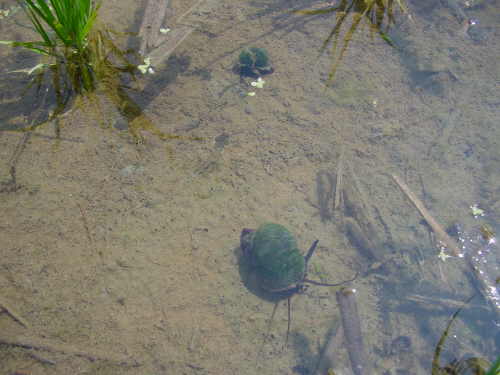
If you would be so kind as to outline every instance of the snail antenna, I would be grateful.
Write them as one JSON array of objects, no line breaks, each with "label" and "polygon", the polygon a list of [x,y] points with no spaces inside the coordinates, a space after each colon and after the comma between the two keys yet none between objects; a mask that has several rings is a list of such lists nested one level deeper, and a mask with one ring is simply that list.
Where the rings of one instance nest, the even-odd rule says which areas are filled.
[{"label": "snail antenna", "polygon": [[306,268],[307,267],[308,262],[311,257],[313,254],[316,248],[319,241],[320,240],[315,240],[308,251],[305,257]]},{"label": "snail antenna", "polygon": [[338,286],[354,281],[358,276],[359,272],[356,272],[356,273],[353,278],[343,281],[342,282],[333,284],[329,283],[324,283],[304,278],[303,282],[306,283],[307,283],[320,286]]}]

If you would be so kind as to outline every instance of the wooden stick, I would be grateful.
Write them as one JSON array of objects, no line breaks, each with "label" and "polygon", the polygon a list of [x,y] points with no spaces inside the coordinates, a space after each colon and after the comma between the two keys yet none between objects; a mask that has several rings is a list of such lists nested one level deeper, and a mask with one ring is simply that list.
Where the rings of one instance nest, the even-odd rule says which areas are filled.
[{"label": "wooden stick", "polygon": [[29,328],[29,323],[21,317],[22,316],[18,313],[9,305],[4,301],[0,300],[0,310],[4,310],[7,314],[17,322],[24,326],[25,328]]},{"label": "wooden stick", "polygon": [[341,314],[343,328],[346,346],[350,360],[352,369],[355,375],[369,374],[370,372],[368,363],[366,362],[366,358],[361,327],[361,323],[358,312],[356,298],[356,293],[355,289],[347,288],[343,288],[336,293],[337,300]]},{"label": "wooden stick", "polygon": [[187,11],[177,18],[175,22],[178,23],[180,23],[182,20],[184,18],[193,12],[201,3],[205,1],[206,0],[198,0],[194,5],[190,7]]},{"label": "wooden stick", "polygon": [[339,209],[340,207],[342,191],[343,175],[344,153],[344,146],[342,143],[340,154],[338,166],[337,170],[336,179],[335,196],[333,209],[334,211]]},{"label": "wooden stick", "polygon": [[[160,18],[161,22],[167,16],[163,14],[166,12],[166,0],[153,0],[149,0],[148,7],[145,12],[143,24],[140,31],[145,35],[141,44],[140,53],[143,55],[148,55],[151,59],[153,66],[158,67],[165,63],[169,57],[178,46],[195,30],[195,26],[180,24],[183,19],[193,13],[205,0],[199,0],[184,13],[174,21],[175,27],[165,35],[160,34],[158,21],[153,25],[153,20]],[[163,2],[160,6],[158,1]],[[157,14],[152,14],[152,12],[157,12]],[[152,28],[157,26],[157,30]]]},{"label": "wooden stick", "polygon": [[[464,306],[462,300],[441,297],[437,298],[434,297],[415,294],[410,295],[406,295],[405,299],[417,303],[421,304],[427,307],[436,308],[444,308],[448,309],[455,308],[463,308]],[[466,307],[470,308],[485,309],[485,306],[475,305],[470,305]]]},{"label": "wooden stick", "polygon": [[43,350],[51,352],[67,354],[84,358],[93,361],[101,360],[113,362],[118,364],[135,366],[139,365],[135,360],[131,361],[129,359],[108,353],[95,351],[85,351],[67,344],[58,344],[46,339],[10,334],[3,332],[0,335],[0,344],[15,346],[30,349]]},{"label": "wooden stick", "polygon": [[443,243],[445,244],[454,256],[461,256],[462,252],[465,261],[472,270],[479,285],[479,290],[485,299],[490,305],[494,313],[500,316],[500,294],[493,280],[490,280],[489,276],[481,271],[473,260],[469,253],[461,251],[457,244],[444,230],[429,213],[423,204],[413,193],[405,183],[401,179],[394,175],[392,177],[399,187],[407,196]]},{"label": "wooden stick", "polygon": [[149,54],[151,60],[155,66],[160,66],[167,61],[169,57],[174,51],[195,29],[194,27],[190,26],[181,26],[171,31],[167,35],[169,38],[161,42],[159,42],[159,46],[152,50]]},{"label": "wooden stick", "polygon": [[451,253],[455,256],[459,256],[462,252],[455,241],[452,239],[430,214],[423,204],[400,178],[392,174],[392,177],[399,187],[406,195],[409,199],[414,205],[432,229],[441,241],[447,246]]},{"label": "wooden stick", "polygon": [[141,42],[139,50],[139,54],[143,55],[156,46],[160,35],[160,28],[162,25],[166,16],[166,12],[169,0],[149,0],[146,6],[141,26],[139,32],[139,37],[141,37]]}]

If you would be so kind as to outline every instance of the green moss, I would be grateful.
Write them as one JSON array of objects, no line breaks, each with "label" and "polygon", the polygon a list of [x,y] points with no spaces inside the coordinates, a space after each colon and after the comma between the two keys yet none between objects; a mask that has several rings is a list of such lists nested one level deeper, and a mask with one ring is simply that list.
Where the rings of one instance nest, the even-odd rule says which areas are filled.
[{"label": "green moss", "polygon": [[253,55],[249,50],[244,50],[240,53],[239,58],[239,62],[240,66],[245,67],[253,67],[254,62]]},{"label": "green moss", "polygon": [[255,257],[257,261],[257,271],[265,286],[270,289],[281,289],[289,286],[302,280],[305,269],[305,262],[303,257],[298,249],[296,241],[292,233],[281,225],[272,223],[267,223],[258,228],[253,237],[253,249]]},{"label": "green moss", "polygon": [[254,63],[256,68],[264,68],[269,66],[269,59],[268,54],[266,50],[262,48],[253,47],[249,50],[253,53]]}]

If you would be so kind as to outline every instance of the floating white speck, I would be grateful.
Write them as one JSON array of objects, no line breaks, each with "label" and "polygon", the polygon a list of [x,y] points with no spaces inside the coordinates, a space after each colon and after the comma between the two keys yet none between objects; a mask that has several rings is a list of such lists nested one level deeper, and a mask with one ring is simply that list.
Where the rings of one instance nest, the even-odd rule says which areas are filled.
[{"label": "floating white speck", "polygon": [[251,86],[258,88],[263,88],[263,87],[265,83],[265,81],[260,77],[255,81],[251,82]]},{"label": "floating white speck", "polygon": [[478,207],[478,204],[474,204],[470,206],[471,211],[474,218],[477,218],[481,216],[484,216],[484,210]]},{"label": "floating white speck", "polygon": [[438,256],[443,262],[447,261],[445,260],[451,257],[451,256],[445,253],[444,248],[441,248],[440,253],[439,252]]},{"label": "floating white speck", "polygon": [[137,67],[139,71],[143,74],[150,73],[148,74],[153,74],[155,73],[152,67],[151,66],[151,61],[150,57],[146,57],[145,59],[144,57],[144,64],[138,65]]}]

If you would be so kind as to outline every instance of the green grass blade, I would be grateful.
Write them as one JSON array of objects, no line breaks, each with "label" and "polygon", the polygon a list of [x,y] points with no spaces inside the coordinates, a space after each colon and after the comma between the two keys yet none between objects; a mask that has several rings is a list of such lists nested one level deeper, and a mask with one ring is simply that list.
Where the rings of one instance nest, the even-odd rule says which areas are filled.
[{"label": "green grass blade", "polygon": [[4,44],[9,45],[13,47],[22,47],[36,52],[45,55],[51,55],[50,48],[46,49],[42,48],[45,47],[49,47],[44,44],[44,42],[27,42],[5,41],[0,41],[0,44]]},{"label": "green grass blade", "polygon": [[56,19],[47,5],[44,0],[36,0],[36,4],[31,0],[25,0],[26,4],[26,10],[28,13],[28,15],[31,20],[37,31],[43,38],[46,42],[51,41],[51,42],[55,48],[57,43],[54,38],[49,37],[48,33],[43,26],[41,21],[43,21],[59,38],[66,45],[66,40],[65,36],[61,33],[60,28]]},{"label": "green grass blade", "polygon": [[29,7],[25,10],[26,12],[37,32],[43,39],[44,41],[47,45],[51,45],[55,47],[55,43],[53,39],[49,36],[39,19],[36,12],[31,8]]},{"label": "green grass blade", "polygon": [[498,356],[495,362],[486,374],[487,375],[499,375],[500,373],[500,356]]}]

